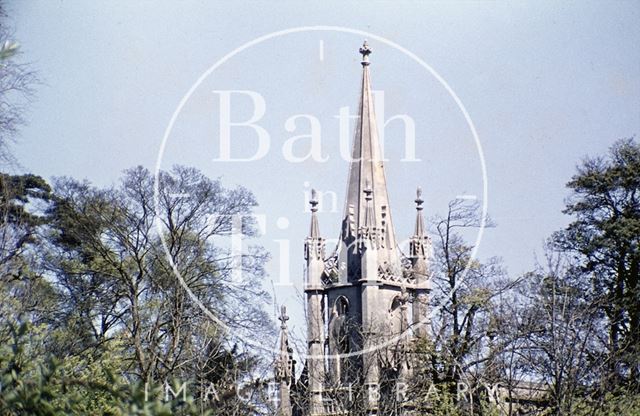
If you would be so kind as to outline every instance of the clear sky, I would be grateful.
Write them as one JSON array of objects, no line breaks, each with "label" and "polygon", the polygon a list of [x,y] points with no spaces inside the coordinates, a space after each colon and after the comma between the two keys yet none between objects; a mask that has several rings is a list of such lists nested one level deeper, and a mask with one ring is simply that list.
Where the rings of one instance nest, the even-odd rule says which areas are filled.
[{"label": "clear sky", "polygon": [[[562,2],[538,1],[494,2],[279,2],[57,1],[9,1],[7,7],[26,61],[32,62],[44,81],[15,151],[23,169],[49,178],[62,175],[88,179],[102,187],[114,183],[125,168],[140,164],[154,169],[164,132],[181,99],[198,78],[222,57],[249,41],[278,30],[311,25],[331,25],[367,31],[405,47],[429,64],[455,90],[476,126],[486,158],[489,212],[498,227],[487,231],[481,243],[480,256],[502,256],[512,276],[530,269],[544,239],[568,222],[562,213],[565,185],[583,156],[603,153],[616,139],[638,135],[640,124],[640,1]],[[352,115],[359,91],[361,35],[333,32],[302,32],[268,40],[235,55],[202,82],[176,119],[161,166],[182,163],[196,166],[231,185],[242,184],[254,191],[267,221],[267,234],[262,242],[275,256],[269,268],[276,282],[282,268],[278,260],[285,239],[290,241],[290,276],[298,287],[302,281],[302,241],[308,229],[309,215],[303,211],[306,184],[338,194],[338,212],[323,211],[319,223],[325,238],[337,237],[348,166],[339,156],[337,115],[340,107],[350,106]],[[417,162],[403,162],[402,124],[396,119],[385,130],[391,205],[398,236],[409,236],[414,218],[413,202],[416,185],[424,188],[427,215],[445,212],[446,202],[460,194],[482,196],[482,178],[476,145],[459,109],[436,79],[407,56],[381,42],[371,40],[373,89],[384,91],[386,118],[403,113],[415,120]],[[258,161],[246,163],[214,162],[219,153],[219,96],[214,90],[252,90],[263,96],[267,110],[259,123],[270,135],[269,154]],[[327,162],[290,163],[282,154],[283,145],[293,136],[309,133],[308,121],[299,120],[294,131],[287,130],[286,119],[297,114],[313,114],[322,125],[322,154],[330,156]],[[255,132],[247,128],[233,130],[233,155],[251,154],[256,147]],[[234,120],[247,119],[254,108],[240,97],[234,110]],[[278,302],[294,302],[293,290],[277,288]]]}]

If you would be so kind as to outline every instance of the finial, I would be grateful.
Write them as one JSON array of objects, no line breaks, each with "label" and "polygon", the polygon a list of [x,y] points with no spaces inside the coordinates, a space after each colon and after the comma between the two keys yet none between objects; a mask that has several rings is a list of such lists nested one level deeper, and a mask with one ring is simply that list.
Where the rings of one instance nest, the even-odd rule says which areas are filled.
[{"label": "finial", "polygon": [[421,187],[418,186],[416,192],[416,198],[415,202],[416,204],[416,209],[419,211],[423,209],[422,205],[424,201],[421,196],[422,196],[422,191]]},{"label": "finial", "polygon": [[281,308],[281,313],[279,317],[278,318],[281,322],[281,329],[286,329],[286,323],[289,319],[289,318],[286,313],[286,306],[282,305]]},{"label": "finial", "polygon": [[362,66],[367,66],[370,64],[368,55],[369,56],[372,52],[372,51],[369,46],[367,40],[365,39],[363,44],[359,51],[363,58],[361,62]]},{"label": "finial", "polygon": [[313,212],[317,212],[318,208],[317,207],[318,204],[317,193],[315,189],[312,189],[311,192],[311,198],[309,202],[309,203],[311,206],[311,211]]}]

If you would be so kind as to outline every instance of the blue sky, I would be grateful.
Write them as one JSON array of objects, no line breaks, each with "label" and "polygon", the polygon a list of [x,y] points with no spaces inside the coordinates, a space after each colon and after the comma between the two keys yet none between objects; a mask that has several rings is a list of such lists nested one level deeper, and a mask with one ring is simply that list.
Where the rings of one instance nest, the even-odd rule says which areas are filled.
[{"label": "blue sky", "polygon": [[[520,1],[514,2],[324,2],[301,4],[296,2],[40,1],[9,1],[7,7],[26,61],[31,61],[44,80],[15,150],[23,169],[49,178],[62,175],[88,179],[101,187],[114,183],[125,168],[140,164],[154,169],[164,132],[181,99],[198,78],[220,58],[249,41],[277,30],[312,25],[332,25],[367,31],[402,45],[432,66],[456,92],[475,123],[486,158],[489,213],[498,226],[486,232],[480,247],[481,256],[501,255],[512,276],[530,269],[544,239],[568,221],[561,212],[567,192],[564,186],[582,157],[603,153],[616,139],[637,135],[640,130],[640,2],[627,1],[575,2]],[[358,48],[363,36],[334,32],[304,32],[266,41],[231,58],[201,84],[176,120],[162,165],[177,163],[193,165],[231,185],[242,184],[254,191],[267,221],[267,234],[262,242],[275,256],[269,270],[277,281],[280,265],[277,260],[284,240],[290,240],[291,278],[298,286],[302,281],[302,241],[308,229],[308,214],[304,212],[304,193],[310,185],[338,195],[338,212],[321,212],[319,225],[326,238],[337,237],[348,166],[338,155],[336,114],[343,105],[355,112],[360,76]],[[447,201],[461,194],[482,196],[482,176],[473,138],[453,100],[431,75],[395,49],[371,40],[373,89],[384,91],[386,117],[404,113],[416,120],[416,149],[421,162],[402,163],[401,124],[391,122],[386,133],[391,206],[398,235],[406,238],[412,229],[415,186],[424,188],[427,215],[444,212]],[[213,162],[217,151],[216,90],[253,90],[264,96],[267,111],[260,123],[270,134],[270,152],[261,161],[242,164]],[[291,164],[281,156],[285,140],[308,129],[302,121],[297,132],[286,131],[285,120],[295,114],[314,114],[322,124],[322,145],[330,161]],[[234,135],[234,151],[249,151],[256,138],[247,128]],[[277,301],[294,303],[295,290],[276,288]],[[238,101],[237,117],[248,117],[253,107]]]}]

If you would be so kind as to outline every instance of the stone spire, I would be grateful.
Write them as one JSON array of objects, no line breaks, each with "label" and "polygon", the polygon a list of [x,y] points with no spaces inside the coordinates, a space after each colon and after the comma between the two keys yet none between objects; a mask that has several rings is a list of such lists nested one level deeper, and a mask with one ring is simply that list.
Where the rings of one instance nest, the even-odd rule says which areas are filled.
[{"label": "stone spire", "polygon": [[[421,261],[426,263],[430,248],[430,241],[425,232],[423,213],[423,205],[424,201],[422,198],[422,191],[419,186],[416,191],[416,197],[415,201],[416,205],[416,218],[414,230],[414,234],[411,238],[410,243],[410,257],[413,262],[414,270],[416,267],[416,263]],[[423,273],[426,273],[426,270],[422,270]]]},{"label": "stone spire", "polygon": [[414,236],[421,237],[425,236],[424,229],[424,221],[422,213],[423,209],[422,204],[425,202],[422,198],[422,190],[419,186],[416,191],[416,201],[415,199],[417,215],[416,218],[416,222],[414,232]]},{"label": "stone spire", "polygon": [[309,202],[312,215],[310,229],[309,238],[316,239],[320,238],[319,226],[317,216],[318,207],[318,202],[316,190],[312,188],[311,193],[311,198]]},{"label": "stone spire", "polygon": [[278,390],[276,404],[276,416],[292,416],[292,409],[290,391],[295,369],[295,362],[293,358],[293,351],[289,345],[287,323],[289,319],[286,312],[286,307],[282,306],[280,315],[278,319],[281,321],[280,332],[280,336],[279,355],[276,361],[275,370],[275,380],[278,385]]},{"label": "stone spire", "polygon": [[306,276],[305,283],[305,294],[307,301],[307,340],[308,344],[306,368],[308,373],[309,405],[309,415],[318,415],[323,413],[323,385],[325,377],[324,361],[323,357],[324,349],[324,328],[323,301],[324,297],[322,278],[325,266],[324,251],[324,241],[320,236],[317,215],[318,207],[317,192],[312,190],[310,199],[311,221],[310,231],[305,243]]},{"label": "stone spire", "polygon": [[[380,250],[377,255],[379,264],[396,271],[400,271],[400,258],[393,225],[380,146],[374,109],[374,97],[371,89],[369,56],[371,51],[366,40],[361,48],[363,70],[357,123],[353,142],[341,239],[345,247],[353,247],[353,241],[358,238],[361,230],[367,230],[369,235],[374,239],[373,245]],[[352,267],[357,259],[345,259],[343,253],[343,259]],[[349,249],[349,258],[353,253]]]},{"label": "stone spire", "polygon": [[422,189],[418,187],[416,193],[416,219],[414,233],[410,240],[409,251],[412,273],[416,285],[415,294],[415,298],[412,306],[413,312],[413,319],[415,327],[414,332],[417,337],[425,337],[427,332],[428,294],[430,291],[430,281],[429,258],[431,250],[431,241],[425,232],[423,213],[423,208]]},{"label": "stone spire", "polygon": [[317,216],[318,206],[317,194],[315,189],[312,189],[311,194],[311,198],[309,202],[311,213],[311,220],[310,231],[305,243],[305,259],[308,260],[312,259],[323,260],[324,254],[324,241],[320,236],[320,234]]}]

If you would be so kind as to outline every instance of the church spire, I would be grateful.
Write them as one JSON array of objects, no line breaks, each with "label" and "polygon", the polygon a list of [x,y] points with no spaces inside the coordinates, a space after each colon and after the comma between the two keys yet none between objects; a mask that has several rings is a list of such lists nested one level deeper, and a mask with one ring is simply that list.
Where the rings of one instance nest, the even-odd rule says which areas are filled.
[{"label": "church spire", "polygon": [[383,248],[378,255],[380,264],[386,263],[388,267],[399,269],[400,259],[396,241],[388,195],[382,155],[379,141],[374,108],[374,97],[371,86],[369,54],[373,53],[366,40],[359,51],[362,55],[361,63],[363,67],[357,124],[355,130],[350,165],[344,216],[344,224],[341,240],[349,247],[354,239],[360,238],[356,232],[366,229],[370,231],[379,230],[370,234],[377,240],[373,245]]},{"label": "church spire", "polygon": [[320,236],[317,215],[319,201],[315,190],[312,190],[310,199],[311,223],[309,234],[305,241],[306,279],[305,286],[305,293],[307,300],[307,329],[308,355],[305,367],[308,375],[309,407],[311,415],[321,414],[323,406],[323,385],[325,377],[323,353],[324,349],[324,321],[323,310],[324,300],[323,285],[322,281],[325,267],[324,250],[324,241]]},{"label": "church spire", "polygon": [[289,345],[287,323],[289,319],[286,312],[286,306],[281,306],[281,315],[277,318],[281,321],[280,332],[280,338],[279,355],[276,362],[275,369],[275,380],[279,387],[278,392],[277,409],[276,416],[292,416],[292,408],[290,395],[290,391],[295,369],[295,362],[293,358],[293,350]]},{"label": "church spire", "polygon": [[422,204],[425,202],[422,198],[422,190],[419,186],[416,191],[416,201],[415,199],[416,207],[416,222],[414,232],[414,237],[422,237],[425,235],[424,228],[424,221],[422,212],[423,210]]},{"label": "church spire", "polygon": [[[307,319],[307,355],[304,373],[307,377],[308,415],[346,414],[339,401],[333,400],[332,382],[327,384],[327,380],[339,381],[340,385],[360,384],[366,393],[360,407],[369,415],[380,414],[381,385],[379,376],[390,369],[381,359],[377,349],[379,341],[388,340],[391,311],[400,318],[398,328],[402,333],[417,327],[414,333],[419,336],[426,334],[426,327],[429,286],[428,257],[430,243],[424,228],[421,193],[416,198],[417,212],[415,232],[411,240],[411,256],[405,258],[400,251],[395,235],[374,109],[374,99],[370,77],[370,59],[371,49],[366,41],[360,49],[362,73],[357,120],[354,133],[341,232],[336,250],[328,258],[324,258],[324,240],[320,237],[317,215],[318,202],[316,192],[312,190],[310,201],[311,222],[308,236],[305,241],[305,288]],[[399,382],[409,376],[410,366],[403,364]],[[349,371],[340,371],[342,362],[349,363]]]},{"label": "church spire", "polygon": [[426,270],[421,270],[426,267],[426,260],[429,254],[428,252],[430,248],[430,242],[428,236],[425,234],[423,212],[423,205],[424,201],[422,198],[422,190],[419,186],[416,191],[416,197],[415,201],[416,205],[416,219],[415,223],[414,234],[411,238],[410,243],[410,257],[413,263],[414,269],[419,268],[421,273],[426,273]]},{"label": "church spire", "polygon": [[310,229],[309,238],[316,239],[320,238],[319,228],[317,216],[318,207],[318,202],[316,190],[312,188],[311,193],[311,198],[309,202],[312,215]]},{"label": "church spire", "polygon": [[311,199],[309,200],[311,215],[311,222],[309,234],[305,243],[305,259],[308,260],[312,259],[317,260],[323,260],[324,256],[324,241],[320,236],[318,221],[317,217],[318,205],[319,202],[317,198],[317,194],[315,189],[312,189],[311,194]]},{"label": "church spire", "polygon": [[431,250],[431,241],[425,231],[423,215],[423,206],[422,191],[419,186],[416,191],[416,220],[414,234],[410,239],[409,250],[409,257],[411,261],[411,267],[414,281],[417,286],[414,293],[415,297],[412,308],[413,321],[415,325],[414,332],[415,336],[419,338],[423,338],[427,335],[428,299],[428,294],[431,289],[430,281],[429,258]]}]

